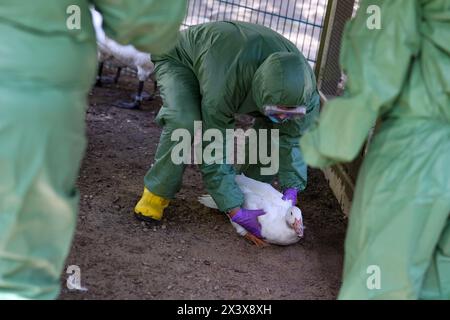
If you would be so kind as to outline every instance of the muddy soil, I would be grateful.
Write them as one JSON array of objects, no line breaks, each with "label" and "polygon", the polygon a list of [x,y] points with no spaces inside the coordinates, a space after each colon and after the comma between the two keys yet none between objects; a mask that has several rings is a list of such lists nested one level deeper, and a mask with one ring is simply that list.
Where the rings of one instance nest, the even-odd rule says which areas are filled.
[{"label": "muddy soil", "polygon": [[[126,110],[113,107],[119,101],[130,101],[137,87],[137,80],[131,75],[123,75],[118,85],[106,84],[100,88],[94,88],[90,95],[87,120],[89,144],[78,181],[81,197],[77,230],[66,265],[78,265],[81,270],[81,284],[89,290],[84,292],[68,290],[66,286],[67,274],[63,273],[61,278],[62,288],[60,299],[335,299],[340,286],[343,258],[343,245],[346,222],[332,193],[322,173],[317,170],[309,170],[309,187],[301,195],[299,201],[306,227],[304,239],[297,244],[287,247],[271,246],[261,249],[249,243],[239,236],[223,214],[204,207],[196,201],[197,196],[205,193],[200,173],[195,166],[189,166],[185,172],[182,189],[166,211],[165,217],[160,225],[142,223],[133,217],[133,209],[143,190],[143,178],[153,159],[161,130],[153,121],[161,105],[161,100],[146,101],[141,110]],[[154,85],[149,81],[145,87],[147,92],[152,91]],[[113,70],[106,70],[112,76]]]}]

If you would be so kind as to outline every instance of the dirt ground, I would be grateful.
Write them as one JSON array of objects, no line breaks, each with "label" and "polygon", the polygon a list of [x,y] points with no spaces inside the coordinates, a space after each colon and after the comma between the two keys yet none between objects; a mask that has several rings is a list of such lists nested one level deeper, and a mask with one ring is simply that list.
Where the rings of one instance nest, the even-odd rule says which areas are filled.
[{"label": "dirt ground", "polygon": [[[77,265],[81,270],[81,283],[88,291],[69,291],[66,287],[67,274],[63,273],[61,278],[62,288],[61,299],[336,299],[340,283],[343,260],[343,245],[346,222],[321,172],[317,170],[309,170],[309,187],[300,195],[299,204],[303,212],[305,224],[305,237],[298,244],[287,247],[272,246],[260,249],[247,242],[237,234],[225,216],[217,211],[204,207],[196,201],[197,196],[205,193],[200,173],[195,166],[189,166],[185,172],[182,189],[166,211],[165,217],[160,225],[152,225],[140,222],[133,217],[133,209],[143,190],[143,178],[153,159],[161,130],[153,121],[161,104],[161,100],[145,101],[142,110],[123,110],[113,106],[117,101],[130,100],[137,86],[137,80],[128,74],[120,79],[119,85],[109,84],[93,89],[87,114],[89,144],[78,181],[81,199],[77,230],[66,266]],[[147,82],[146,87],[147,92],[152,90],[152,82]]]}]

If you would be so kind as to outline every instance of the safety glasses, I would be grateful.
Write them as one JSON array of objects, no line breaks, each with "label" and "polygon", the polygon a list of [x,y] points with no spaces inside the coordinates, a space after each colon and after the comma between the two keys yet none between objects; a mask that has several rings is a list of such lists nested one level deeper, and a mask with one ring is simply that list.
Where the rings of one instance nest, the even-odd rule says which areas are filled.
[{"label": "safety glasses", "polygon": [[288,107],[284,107],[272,105],[268,105],[263,108],[263,113],[273,121],[273,122],[278,123],[284,122],[288,120],[302,118],[306,113],[306,107],[304,106]]}]

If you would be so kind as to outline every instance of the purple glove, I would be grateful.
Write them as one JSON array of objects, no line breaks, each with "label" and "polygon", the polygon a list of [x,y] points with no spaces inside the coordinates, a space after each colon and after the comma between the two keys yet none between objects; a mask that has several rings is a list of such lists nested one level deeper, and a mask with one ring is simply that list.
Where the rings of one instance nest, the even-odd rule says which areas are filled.
[{"label": "purple glove", "polygon": [[260,216],[266,213],[262,210],[255,210],[243,209],[241,208],[230,220],[240,225],[248,231],[257,237],[262,239],[261,232],[261,226],[257,219],[259,215]]},{"label": "purple glove", "polygon": [[290,200],[292,201],[292,205],[296,205],[297,201],[297,192],[298,192],[296,188],[289,188],[284,191],[284,194],[282,198],[284,200]]}]

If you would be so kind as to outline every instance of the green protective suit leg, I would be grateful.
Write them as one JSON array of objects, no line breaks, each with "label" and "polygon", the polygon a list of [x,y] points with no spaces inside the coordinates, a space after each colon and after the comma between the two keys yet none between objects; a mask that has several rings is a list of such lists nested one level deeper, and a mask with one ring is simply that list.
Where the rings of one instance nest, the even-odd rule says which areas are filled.
[{"label": "green protective suit leg", "polygon": [[172,0],[168,1],[146,0],[115,1],[107,0],[41,0],[28,3],[23,1],[1,0],[0,5],[0,39],[3,44],[0,51],[0,299],[51,299],[58,295],[61,274],[75,228],[78,196],[75,183],[85,147],[85,120],[86,98],[94,79],[97,53],[94,30],[90,18],[89,5],[94,4],[103,14],[103,26],[109,36],[124,44],[133,44],[141,50],[159,54],[169,49],[176,40],[186,7],[186,1]]},{"label": "green protective suit leg", "polygon": [[[448,221],[450,209],[450,189],[448,185],[450,174],[447,167],[450,162],[450,131],[447,124],[433,121],[408,119],[408,121],[386,121],[373,141],[361,169],[350,215],[350,221],[345,246],[345,260],[343,284],[339,295],[339,299],[416,299],[422,297],[449,299],[450,281],[450,266]],[[436,146],[430,150],[429,145]]]},{"label": "green protective suit leg", "polygon": [[85,106],[85,93],[72,92],[53,88],[14,88],[1,85],[0,90],[0,233],[0,299],[53,299],[58,295],[60,274],[69,249],[76,222],[78,194],[75,188],[75,182],[85,146],[84,122]]},{"label": "green protective suit leg", "polygon": [[188,131],[193,142],[194,132],[194,121],[201,121],[200,104],[200,94],[197,79],[190,69],[178,63],[165,60],[156,63],[156,74],[163,102],[163,106],[159,112],[156,121],[163,126],[162,132],[156,153],[154,163],[144,178],[144,183],[147,189],[159,196],[168,199],[172,199],[179,190],[181,186],[183,173],[185,168],[185,164],[175,164],[171,157],[173,148],[180,142],[171,140],[172,134],[176,129],[184,129]]},{"label": "green protective suit leg", "polygon": [[85,130],[86,97],[95,74],[96,48],[94,40],[78,41],[62,33],[51,34],[35,32],[6,23],[0,23],[0,39],[10,39],[7,46],[3,47],[0,62],[0,159],[0,299],[55,299],[59,292],[61,275],[75,229],[78,201],[79,196],[75,184],[86,143]]}]

